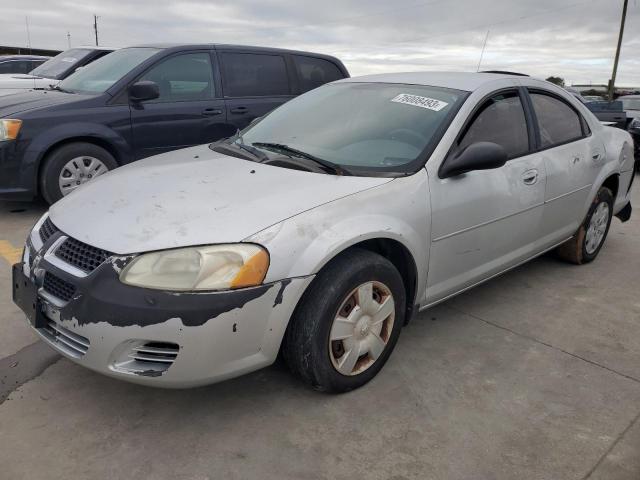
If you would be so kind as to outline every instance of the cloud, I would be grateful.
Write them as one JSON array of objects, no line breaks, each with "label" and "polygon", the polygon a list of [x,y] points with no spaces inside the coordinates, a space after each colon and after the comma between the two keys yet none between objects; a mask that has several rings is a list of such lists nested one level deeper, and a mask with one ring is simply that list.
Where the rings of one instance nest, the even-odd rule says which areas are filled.
[{"label": "cloud", "polygon": [[[436,70],[476,70],[486,32],[490,31],[482,65],[482,69],[510,69],[541,77],[558,74],[573,83],[605,83],[610,78],[620,19],[622,0],[580,0],[561,2],[554,0],[399,0],[393,3],[383,0],[324,0],[320,2],[303,0],[236,0],[232,1],[188,0],[167,1],[161,0],[61,0],[54,2],[39,0],[24,0],[11,6],[0,6],[3,27],[0,31],[0,43],[24,46],[26,42],[25,16],[29,17],[32,46],[62,49],[67,47],[67,31],[71,34],[72,45],[93,44],[93,13],[98,15],[101,44],[119,46],[146,43],[233,43],[272,46],[324,52],[340,57],[353,75],[395,71]],[[640,85],[640,63],[636,57],[640,40],[640,6],[638,0],[630,1],[617,85]]]}]

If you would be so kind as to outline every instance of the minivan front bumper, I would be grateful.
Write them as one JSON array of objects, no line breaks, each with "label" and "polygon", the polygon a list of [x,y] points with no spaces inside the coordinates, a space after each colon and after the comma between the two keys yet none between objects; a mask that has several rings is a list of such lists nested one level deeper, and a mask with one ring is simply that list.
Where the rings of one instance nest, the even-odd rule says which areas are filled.
[{"label": "minivan front bumper", "polygon": [[[25,259],[31,268],[22,263],[13,266],[14,301],[26,313],[31,325],[44,341],[72,361],[103,374],[137,383],[162,387],[181,388],[213,383],[264,367],[275,361],[287,324],[297,303],[312,277],[288,279],[257,287],[220,292],[186,293],[167,292],[123,285],[118,278],[118,266],[109,260],[81,281],[38,256],[30,262],[25,252]],[[64,290],[66,282],[76,287],[71,299],[63,301],[56,297],[58,287]],[[51,274],[55,277],[58,286],[51,287]]]}]

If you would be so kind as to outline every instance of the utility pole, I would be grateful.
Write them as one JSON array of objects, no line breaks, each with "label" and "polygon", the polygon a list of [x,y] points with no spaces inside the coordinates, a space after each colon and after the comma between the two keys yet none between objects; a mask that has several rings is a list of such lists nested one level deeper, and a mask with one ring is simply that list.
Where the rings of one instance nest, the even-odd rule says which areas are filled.
[{"label": "utility pole", "polygon": [[30,35],[30,31],[29,27],[28,16],[25,16],[26,29],[27,35],[27,42],[30,54],[32,53]]},{"label": "utility pole", "polygon": [[609,82],[609,91],[608,93],[609,101],[613,100],[617,70],[621,47],[624,31],[627,10],[628,4],[628,0],[624,0],[623,9],[620,27],[619,35],[613,68],[612,77]]},{"label": "utility pole", "polygon": [[95,40],[96,46],[100,45],[99,44],[98,37],[98,31],[97,20],[98,16],[94,15],[94,22]]},{"label": "utility pole", "polygon": [[71,46],[71,37],[70,32],[67,32],[68,47],[70,50]]}]

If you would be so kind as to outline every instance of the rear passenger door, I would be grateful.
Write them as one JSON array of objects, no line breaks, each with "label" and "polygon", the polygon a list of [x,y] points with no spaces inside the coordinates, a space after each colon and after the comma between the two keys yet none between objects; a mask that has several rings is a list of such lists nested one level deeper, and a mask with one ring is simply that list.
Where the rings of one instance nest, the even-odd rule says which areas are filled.
[{"label": "rear passenger door", "polygon": [[228,134],[224,101],[215,80],[210,51],[194,51],[181,53],[162,59],[135,81],[147,80],[155,82],[159,86],[160,96],[156,99],[130,105],[132,133],[136,157],[138,159],[172,150],[211,142],[219,139]]},{"label": "rear passenger door", "polygon": [[294,97],[291,82],[291,73],[288,68],[285,56],[277,53],[258,53],[238,51],[219,51],[219,56],[221,63],[222,81],[226,106],[227,122],[237,129],[243,129],[254,119],[264,115]]},{"label": "rear passenger door", "polygon": [[585,120],[575,108],[559,96],[544,90],[529,89],[529,95],[537,123],[538,148],[543,159],[547,177],[544,218],[542,227],[549,243],[558,242],[574,234],[583,218],[591,187],[604,160],[604,147],[600,141],[592,135]]}]

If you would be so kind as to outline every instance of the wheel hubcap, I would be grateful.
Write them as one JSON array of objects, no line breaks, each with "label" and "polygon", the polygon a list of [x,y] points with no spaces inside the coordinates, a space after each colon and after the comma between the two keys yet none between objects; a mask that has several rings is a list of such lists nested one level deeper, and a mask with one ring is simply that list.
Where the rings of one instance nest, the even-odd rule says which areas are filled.
[{"label": "wheel hubcap", "polygon": [[368,282],[361,285],[348,294],[340,307],[332,325],[329,342],[329,354],[334,368],[340,373],[347,376],[357,375],[371,367],[383,352],[390,338],[395,318],[395,304],[391,292],[387,286],[379,282]]},{"label": "wheel hubcap", "polygon": [[590,220],[585,237],[585,248],[587,253],[591,255],[598,249],[605,236],[609,220],[610,211],[609,206],[606,202],[601,202],[596,208]]},{"label": "wheel hubcap", "polygon": [[59,181],[59,187],[64,197],[79,186],[90,181],[96,177],[105,173],[109,170],[102,161],[94,157],[86,156],[82,156],[73,159],[66,163],[60,172]]}]

